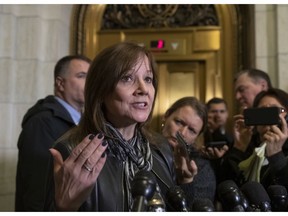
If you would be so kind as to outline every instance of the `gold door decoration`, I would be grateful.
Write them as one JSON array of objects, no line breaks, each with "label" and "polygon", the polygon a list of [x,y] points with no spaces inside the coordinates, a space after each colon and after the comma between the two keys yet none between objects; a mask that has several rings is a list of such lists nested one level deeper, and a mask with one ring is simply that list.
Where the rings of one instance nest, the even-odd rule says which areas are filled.
[{"label": "gold door decoration", "polygon": [[204,102],[215,96],[224,98],[227,102],[230,110],[234,110],[233,75],[237,70],[237,58],[238,46],[236,10],[233,5],[108,5],[100,4],[98,5],[79,5],[74,7],[74,11],[71,48],[73,52],[84,54],[93,59],[99,51],[108,46],[121,41],[135,41],[144,46],[148,47],[154,54],[159,67],[159,91],[153,116],[152,127],[159,131],[162,117],[165,111],[174,101],[183,96],[195,96]]}]

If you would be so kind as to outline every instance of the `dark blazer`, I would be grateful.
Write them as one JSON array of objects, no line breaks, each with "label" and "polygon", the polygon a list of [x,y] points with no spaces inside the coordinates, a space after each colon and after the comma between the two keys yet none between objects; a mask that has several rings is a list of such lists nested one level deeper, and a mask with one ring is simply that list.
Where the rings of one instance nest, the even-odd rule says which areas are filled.
[{"label": "dark blazer", "polygon": [[16,181],[15,209],[17,211],[43,211],[45,188],[46,183],[49,157],[50,156],[49,149],[59,137],[69,129],[75,125],[68,111],[56,100],[54,96],[50,95],[43,99],[38,100],[36,104],[28,110],[23,119],[22,124],[22,130],[18,140],[18,150],[19,148]]}]

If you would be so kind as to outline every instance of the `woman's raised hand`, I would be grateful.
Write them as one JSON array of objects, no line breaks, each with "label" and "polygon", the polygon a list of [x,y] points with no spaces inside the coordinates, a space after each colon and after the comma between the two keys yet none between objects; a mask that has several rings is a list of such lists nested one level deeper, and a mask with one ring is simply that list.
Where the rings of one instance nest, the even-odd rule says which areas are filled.
[{"label": "woman's raised hand", "polygon": [[72,151],[69,157],[64,161],[60,153],[55,149],[51,148],[50,151],[54,159],[54,172],[55,194],[55,198],[56,206],[57,210],[64,211],[77,211],[81,205],[87,198],[91,192],[100,173],[105,163],[106,159],[106,155],[105,151],[107,147],[107,141],[102,139],[105,137],[101,133],[96,136],[92,135],[89,135],[83,139],[81,143],[76,146]]}]

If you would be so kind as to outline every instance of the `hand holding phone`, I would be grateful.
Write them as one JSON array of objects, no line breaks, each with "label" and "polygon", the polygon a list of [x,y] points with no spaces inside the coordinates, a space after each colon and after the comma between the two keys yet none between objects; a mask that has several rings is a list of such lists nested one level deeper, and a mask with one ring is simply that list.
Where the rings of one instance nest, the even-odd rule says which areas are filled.
[{"label": "hand holding phone", "polygon": [[184,158],[185,157],[187,161],[190,161],[189,153],[188,148],[189,146],[188,145],[183,138],[179,132],[177,132],[176,135],[177,141],[179,145],[180,151],[184,154]]},{"label": "hand holding phone", "polygon": [[210,147],[214,148],[215,147],[219,149],[220,149],[225,145],[227,145],[227,142],[225,141],[213,141],[205,143],[206,148]]}]

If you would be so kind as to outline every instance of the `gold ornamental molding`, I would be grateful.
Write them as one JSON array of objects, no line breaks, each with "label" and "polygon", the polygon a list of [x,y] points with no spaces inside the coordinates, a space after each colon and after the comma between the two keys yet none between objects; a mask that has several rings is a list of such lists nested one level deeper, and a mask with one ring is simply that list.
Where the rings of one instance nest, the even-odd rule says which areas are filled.
[{"label": "gold ornamental molding", "polygon": [[101,30],[108,29],[135,29],[158,28],[177,28],[197,26],[215,26],[219,25],[217,14],[214,5],[168,5],[163,4],[159,5],[145,5],[141,4],[139,5],[107,5],[104,12],[102,21]]},{"label": "gold ornamental molding", "polygon": [[[245,16],[241,17],[241,7],[237,5],[227,4],[216,4],[212,5],[206,4],[201,5],[191,4],[189,5],[185,4],[155,4],[151,5],[139,4],[129,4],[125,5],[121,4],[112,5],[108,4],[98,4],[96,5],[75,5],[73,10],[71,34],[71,53],[84,54],[91,58],[95,57],[99,51],[108,46],[121,41],[128,40],[136,41],[140,44],[146,46],[153,52],[158,63],[163,71],[167,71],[165,79],[170,79],[169,76],[173,76],[169,70],[173,70],[177,72],[177,65],[185,71],[189,70],[189,65],[197,65],[198,71],[194,73],[191,68],[191,77],[196,80],[194,93],[204,102],[215,96],[225,98],[232,113],[236,110],[233,89],[233,77],[235,73],[239,71],[240,61],[251,52],[242,55],[241,45],[245,45],[241,32],[244,28],[242,22]],[[248,43],[246,47],[253,47]],[[166,89],[163,86],[163,95]],[[248,31],[251,36],[253,39],[253,34]],[[164,98],[159,98],[160,102]]]}]

